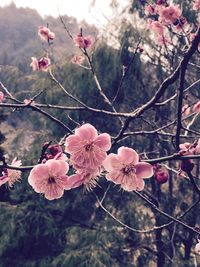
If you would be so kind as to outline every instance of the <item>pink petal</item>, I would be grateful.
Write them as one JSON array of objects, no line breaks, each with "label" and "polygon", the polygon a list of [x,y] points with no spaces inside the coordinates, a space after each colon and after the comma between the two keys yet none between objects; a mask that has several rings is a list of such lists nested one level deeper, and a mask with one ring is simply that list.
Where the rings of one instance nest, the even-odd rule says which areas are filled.
[{"label": "pink petal", "polygon": [[4,184],[9,181],[9,177],[6,175],[1,177],[0,178],[0,186]]},{"label": "pink petal", "polygon": [[153,174],[154,173],[153,170],[153,166],[150,164],[145,162],[141,162],[139,163],[135,166],[136,170],[136,175],[138,178],[142,178],[142,179],[146,178],[150,178]]},{"label": "pink petal", "polygon": [[108,171],[108,172],[114,169],[118,169],[118,170],[122,168],[123,167],[120,161],[119,160],[118,156],[116,154],[110,153],[112,154],[109,154],[103,162],[102,164],[106,171]]},{"label": "pink petal", "polygon": [[136,179],[136,190],[141,191],[144,189],[145,183],[143,179]]},{"label": "pink petal", "polygon": [[116,184],[121,184],[123,180],[123,174],[121,172],[117,171],[112,171],[110,172],[106,175],[106,179],[115,183]]},{"label": "pink petal", "polygon": [[78,135],[82,140],[89,141],[94,140],[98,135],[97,131],[94,126],[90,125],[92,124],[87,123],[76,129],[75,130],[75,135]]},{"label": "pink petal", "polygon": [[76,135],[71,135],[67,137],[65,143],[65,152],[71,154],[76,152],[80,150],[81,143],[81,139],[80,136]]},{"label": "pink petal", "polygon": [[80,174],[75,174],[68,177],[68,183],[70,187],[69,189],[74,188],[81,186],[84,182],[84,179],[82,175]]},{"label": "pink petal", "polygon": [[118,153],[120,160],[122,163],[127,165],[128,164],[133,163],[134,165],[138,163],[139,159],[139,156],[136,151],[130,148],[122,146],[118,149]]},{"label": "pink petal", "polygon": [[48,168],[49,175],[54,177],[58,177],[64,175],[68,172],[69,168],[69,167],[68,163],[62,160],[57,160],[52,159],[48,160],[45,164]]},{"label": "pink petal", "polygon": [[49,175],[48,173],[48,169],[46,165],[44,164],[39,164],[35,166],[31,171],[28,178],[28,181],[31,186],[33,186],[37,180],[41,180],[48,179]]},{"label": "pink petal", "polygon": [[94,143],[96,145],[100,148],[105,151],[108,151],[111,147],[111,138],[109,134],[105,133],[101,134],[96,138],[96,139]]},{"label": "pink petal", "polygon": [[64,193],[64,189],[60,187],[60,186],[55,183],[51,184],[47,187],[45,193],[44,191],[45,198],[49,199],[47,200],[52,200],[57,199],[62,197]]}]

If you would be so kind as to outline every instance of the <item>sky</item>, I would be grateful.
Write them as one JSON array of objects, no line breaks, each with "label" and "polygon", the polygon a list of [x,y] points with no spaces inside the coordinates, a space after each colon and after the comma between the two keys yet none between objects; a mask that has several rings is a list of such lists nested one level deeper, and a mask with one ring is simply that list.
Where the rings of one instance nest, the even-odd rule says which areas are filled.
[{"label": "sky", "polygon": [[[67,15],[76,17],[78,21],[85,20],[89,23],[97,25],[102,25],[106,23],[108,19],[112,17],[112,11],[109,6],[110,0],[95,0],[95,7],[92,7],[92,3],[94,0],[0,0],[0,6],[8,5],[13,1],[17,7],[29,7],[35,9],[43,16],[47,15],[51,15],[58,18],[59,13],[62,15],[66,14]],[[128,0],[119,0],[121,6],[125,6]]]}]

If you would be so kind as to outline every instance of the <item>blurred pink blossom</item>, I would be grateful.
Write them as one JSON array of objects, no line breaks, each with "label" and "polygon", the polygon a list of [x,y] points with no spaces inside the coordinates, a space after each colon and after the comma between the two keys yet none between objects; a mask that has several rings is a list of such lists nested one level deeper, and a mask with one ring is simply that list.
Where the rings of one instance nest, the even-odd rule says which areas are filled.
[{"label": "blurred pink blossom", "polygon": [[106,176],[107,180],[109,180],[115,183],[116,184],[120,184],[123,189],[127,191],[139,190],[138,191],[145,189],[144,188],[145,184],[143,180],[145,178],[150,178],[153,174],[153,166],[148,163],[143,162],[139,162],[139,156],[136,151],[130,148],[126,147],[121,147],[118,149],[118,153],[117,155],[112,153],[108,155],[104,162],[103,161],[103,165],[105,169],[108,173]]},{"label": "blurred pink blossom", "polygon": [[193,112],[199,113],[200,111],[200,101],[196,102],[198,103],[195,103],[192,110],[193,110]]},{"label": "blurred pink blossom", "polygon": [[[16,170],[12,169],[4,168],[3,173],[2,171],[2,176],[0,178],[0,186],[6,183],[8,183],[8,186],[11,187],[13,186],[13,184],[21,179],[21,171]],[[15,157],[12,161],[11,166],[16,167],[20,167],[22,163],[21,164],[21,160],[17,160]]]},{"label": "blurred pink blossom", "polygon": [[46,163],[36,165],[31,171],[29,175],[28,180],[29,183],[37,193],[41,193],[49,200],[57,199],[62,197],[64,193],[64,190],[68,190],[72,188],[73,184],[73,181],[69,181],[68,176],[65,174],[68,172],[69,168],[68,163],[62,160],[49,159]]},{"label": "blurred pink blossom", "polygon": [[200,0],[195,0],[193,4],[193,9],[196,10],[200,10]]},{"label": "blurred pink blossom", "polygon": [[5,99],[4,93],[0,91],[0,103],[4,101],[3,100]]},{"label": "blurred pink blossom", "polygon": [[43,71],[47,71],[51,63],[50,59],[45,57],[44,57],[39,60],[36,60],[38,59],[34,57],[30,58],[32,59],[32,61],[30,65],[31,66],[33,71],[41,70]]},{"label": "blurred pink blossom", "polygon": [[79,55],[74,55],[72,59],[71,60],[72,63],[74,64],[81,65],[85,59],[83,56]]},{"label": "blurred pink blossom", "polygon": [[156,33],[162,35],[164,34],[164,29],[165,29],[163,25],[158,21],[155,21],[151,19],[148,19],[147,24],[147,26],[151,29]]},{"label": "blurred pink blossom", "polygon": [[161,6],[163,7],[159,9],[159,21],[164,24],[167,25],[176,23],[176,21],[180,19],[182,12],[180,8],[178,8],[180,7],[176,5],[172,5],[170,6],[166,6],[168,7]]},{"label": "blurred pink blossom", "polygon": [[38,29],[38,34],[42,40],[49,42],[49,41],[54,39],[55,38],[55,34],[54,33],[50,31],[50,29],[44,26],[39,26]]},{"label": "blurred pink blossom", "polygon": [[75,134],[70,136],[66,138],[65,147],[65,152],[71,154],[71,161],[73,165],[76,169],[84,169],[95,170],[100,167],[102,163],[105,159],[107,155],[106,151],[110,150],[111,144],[111,139],[109,134],[105,133],[99,135],[95,127],[88,123],[76,129],[75,130]]},{"label": "blurred pink blossom", "polygon": [[91,47],[91,46],[93,42],[91,37],[84,37],[80,34],[78,34],[74,39],[74,41],[76,45],[77,46],[83,49],[87,49],[87,48]]},{"label": "blurred pink blossom", "polygon": [[191,109],[189,105],[187,104],[185,104],[182,108],[182,112],[183,116],[188,116],[190,113]]},{"label": "blurred pink blossom", "polygon": [[148,15],[156,15],[157,13],[156,9],[154,5],[148,4],[150,5],[145,5],[144,10],[145,10],[145,14]]}]

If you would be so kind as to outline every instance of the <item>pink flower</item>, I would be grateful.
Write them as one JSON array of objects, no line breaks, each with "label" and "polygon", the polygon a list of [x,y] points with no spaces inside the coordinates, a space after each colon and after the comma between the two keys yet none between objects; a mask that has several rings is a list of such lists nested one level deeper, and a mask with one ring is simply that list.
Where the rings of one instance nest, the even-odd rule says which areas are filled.
[{"label": "pink flower", "polygon": [[189,105],[187,104],[185,104],[182,108],[182,113],[185,117],[189,115],[190,114],[190,110],[191,110]]},{"label": "pink flower", "polygon": [[65,161],[61,160],[50,159],[44,164],[39,164],[37,165],[32,169],[28,178],[29,183],[37,193],[42,193],[49,200],[57,199],[62,197],[64,193],[64,190],[67,190],[71,189],[73,185],[72,181],[68,181],[68,176],[65,174],[68,172],[69,168],[68,164]]},{"label": "pink flower", "polygon": [[147,24],[150,29],[152,29],[155,33],[163,35],[164,33],[164,29],[165,29],[163,25],[158,21],[154,21],[150,19],[148,19]]},{"label": "pink flower", "polygon": [[[21,179],[21,171],[19,171],[17,170],[4,168],[3,172],[1,173],[3,174],[0,178],[0,186],[6,183],[8,183],[8,186],[11,187],[13,186],[13,184]],[[11,164],[11,166],[16,167],[22,166],[21,165],[21,160],[16,160],[18,159],[14,158]]]},{"label": "pink flower", "polygon": [[195,252],[200,255],[200,240],[198,240],[198,242],[195,247]]},{"label": "pink flower", "polygon": [[180,155],[193,155],[195,154],[196,144],[197,143],[192,144],[187,142],[186,143],[180,144],[179,147],[180,151],[179,152]]},{"label": "pink flower", "polygon": [[77,46],[78,46],[83,49],[87,49],[88,48],[92,45],[93,41],[92,41],[91,37],[83,37],[82,35],[78,34],[74,39],[74,41],[76,45]]},{"label": "pink flower", "polygon": [[86,190],[90,191],[91,190],[96,186],[97,182],[98,176],[100,173],[98,169],[94,170],[82,169],[78,169],[80,170],[77,170],[76,174],[73,175],[69,177],[69,180],[72,181],[73,185],[73,188],[81,186],[82,184],[85,185],[86,189]]},{"label": "pink flower", "polygon": [[81,65],[85,59],[83,56],[79,55],[74,55],[74,56],[71,60],[72,63],[74,64]]},{"label": "pink flower", "polygon": [[107,157],[103,163],[103,165],[105,169],[108,173],[106,176],[107,179],[115,183],[116,184],[120,184],[123,189],[127,191],[139,190],[139,191],[144,189],[144,184],[145,186],[143,179],[146,178],[150,178],[153,174],[153,166],[148,163],[143,162],[139,162],[139,156],[136,151],[130,148],[126,147],[121,147],[118,149],[118,153],[117,155],[112,153],[109,155]]},{"label": "pink flower", "polygon": [[33,71],[41,70],[43,71],[47,71],[51,63],[50,59],[45,57],[41,58],[38,62],[37,58],[33,57],[32,58],[31,57],[32,61],[30,65],[31,66]]},{"label": "pink flower", "polygon": [[177,6],[173,5],[175,6],[171,5],[173,6],[166,6],[168,7],[161,6],[163,7],[159,9],[159,19],[161,22],[162,23],[167,25],[176,23],[176,21],[180,18],[182,13],[181,9]]},{"label": "pink flower", "polygon": [[3,102],[3,101],[5,98],[4,94],[2,94],[4,93],[0,91],[0,103]]},{"label": "pink flower", "polygon": [[92,125],[87,123],[76,129],[75,130],[75,134],[70,136],[66,138],[65,147],[65,152],[71,154],[71,161],[73,165],[76,169],[90,169],[94,170],[101,166],[102,163],[105,159],[107,155],[106,152],[110,149],[111,145],[111,139],[109,134],[105,133],[98,135],[97,130]]},{"label": "pink flower", "polygon": [[144,10],[145,8],[145,14],[148,15],[156,15],[157,14],[155,6],[151,5],[145,5]]},{"label": "pink flower", "polygon": [[54,39],[55,38],[55,34],[52,32],[51,32],[49,28],[43,26],[39,26],[38,29],[38,34],[42,40],[49,42],[49,41]]},{"label": "pink flower", "polygon": [[199,113],[200,111],[200,101],[198,101],[198,102],[194,104],[193,108],[193,112]]},{"label": "pink flower", "polygon": [[193,9],[196,10],[200,10],[200,0],[195,0],[195,2],[193,4]]}]

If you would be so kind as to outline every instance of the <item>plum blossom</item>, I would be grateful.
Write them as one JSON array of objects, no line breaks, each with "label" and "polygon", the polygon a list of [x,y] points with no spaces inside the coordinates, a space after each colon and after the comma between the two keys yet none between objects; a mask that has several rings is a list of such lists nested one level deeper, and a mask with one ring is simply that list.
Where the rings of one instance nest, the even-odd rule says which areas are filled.
[{"label": "plum blossom", "polygon": [[49,42],[49,41],[54,39],[55,37],[55,33],[51,32],[50,29],[44,26],[39,26],[38,29],[38,34],[42,40]]},{"label": "plum blossom", "polygon": [[194,104],[193,108],[193,112],[198,113],[200,112],[200,101],[198,101],[198,102]]},{"label": "plum blossom", "polygon": [[200,0],[195,0],[193,4],[193,9],[196,10],[200,10]]},{"label": "plum blossom", "polygon": [[[12,187],[14,183],[20,180],[21,178],[21,171],[16,170],[12,169],[9,169],[5,167],[2,172],[2,176],[0,176],[0,186],[6,183],[7,183],[9,187]],[[21,160],[17,160],[17,158],[14,158],[12,161],[11,166],[16,167],[20,167],[22,163],[21,164]]]},{"label": "plum blossom", "polygon": [[191,110],[189,105],[187,104],[185,104],[182,108],[182,113],[185,117],[189,115],[190,114],[190,110]]},{"label": "plum blossom", "polygon": [[91,47],[91,46],[93,42],[91,37],[84,37],[80,34],[78,34],[74,39],[74,41],[76,45],[77,46],[83,49],[87,49],[87,48]]},{"label": "plum blossom", "polygon": [[5,99],[4,93],[0,91],[0,103],[4,101],[3,100]]},{"label": "plum blossom", "polygon": [[164,33],[164,29],[165,29],[163,25],[158,21],[155,21],[151,19],[148,19],[147,24],[150,29],[151,29],[157,34],[163,35]]},{"label": "plum blossom", "polygon": [[176,23],[180,18],[182,13],[181,8],[180,10],[179,6],[175,5],[170,5],[172,6],[166,6],[168,7],[161,6],[163,7],[159,9],[159,21],[164,24],[167,25]]},{"label": "plum blossom", "polygon": [[75,182],[73,179],[69,180],[69,177],[65,174],[69,171],[69,166],[67,162],[60,160],[50,159],[43,164],[39,164],[34,167],[31,171],[28,178],[28,181],[35,191],[35,192],[44,194],[45,198],[49,200],[57,199],[62,197],[64,193],[64,190],[70,190]]},{"label": "plum blossom", "polygon": [[106,152],[110,149],[111,145],[111,139],[109,134],[103,133],[99,135],[95,127],[88,123],[76,129],[75,130],[75,134],[71,135],[66,138],[65,147],[65,151],[71,155],[71,161],[75,169],[82,169],[95,170],[99,168],[107,156]]},{"label": "plum blossom", "polygon": [[69,181],[72,181],[73,185],[73,188],[78,187],[82,185],[84,185],[86,189],[87,190],[89,191],[93,189],[97,184],[97,180],[100,173],[99,169],[94,170],[82,169],[78,169],[77,172],[69,177]]},{"label": "plum blossom", "polygon": [[85,59],[83,56],[79,55],[74,55],[72,59],[71,60],[72,63],[74,64],[81,65]]},{"label": "plum blossom", "polygon": [[47,71],[51,63],[50,59],[45,57],[44,57],[39,60],[37,58],[33,57],[32,58],[31,57],[32,61],[30,65],[31,66],[33,71],[39,71],[37,70]]},{"label": "plum blossom", "polygon": [[148,163],[143,162],[139,162],[139,156],[136,151],[130,148],[126,147],[121,147],[118,149],[118,153],[117,155],[112,153],[108,155],[104,162],[103,161],[103,166],[108,173],[106,175],[107,180],[114,182],[116,184],[120,184],[123,189],[127,191],[139,190],[138,191],[145,189],[144,188],[145,184],[143,180],[145,178],[150,178],[153,174],[153,166]]},{"label": "plum blossom", "polygon": [[144,10],[145,10],[145,14],[148,15],[156,15],[157,13],[156,9],[154,5],[145,5]]}]

